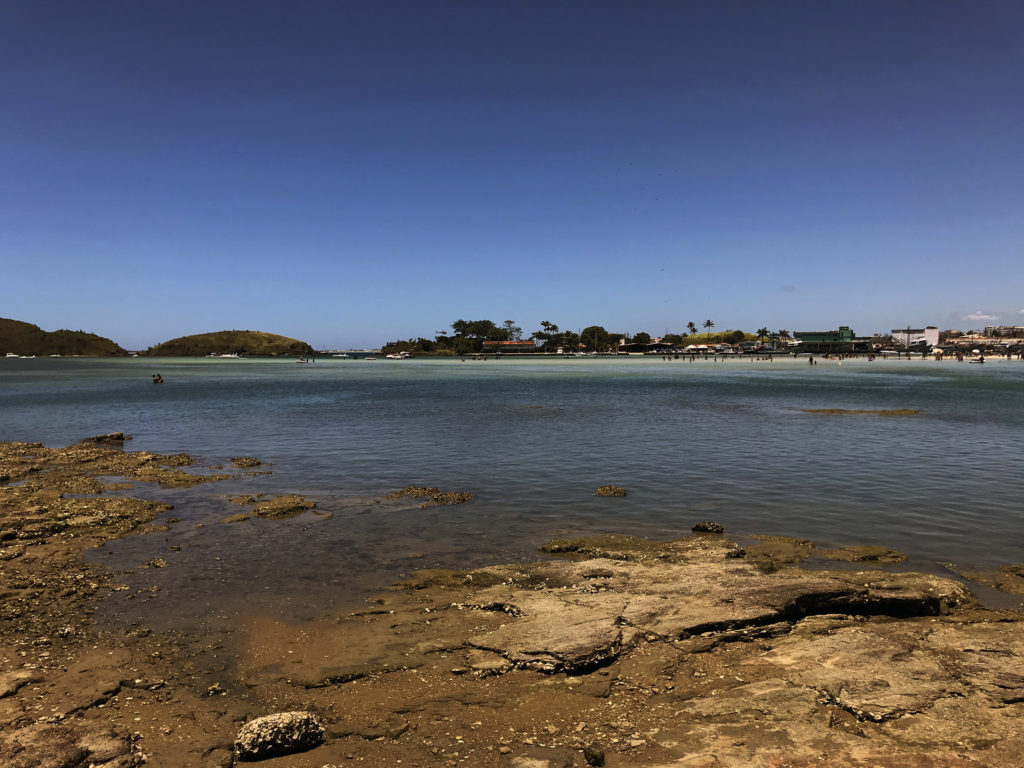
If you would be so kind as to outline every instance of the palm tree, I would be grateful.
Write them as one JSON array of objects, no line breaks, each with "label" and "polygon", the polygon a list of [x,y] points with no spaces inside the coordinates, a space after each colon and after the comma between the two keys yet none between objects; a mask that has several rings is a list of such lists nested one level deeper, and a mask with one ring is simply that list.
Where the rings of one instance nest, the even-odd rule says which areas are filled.
[{"label": "palm tree", "polygon": [[693,321],[689,321],[687,325],[687,329],[688,329],[691,335],[696,334],[698,329],[697,325]]},{"label": "palm tree", "polygon": [[769,330],[765,327],[757,329],[756,333],[758,337],[759,343],[763,343],[764,337],[769,335]]},{"label": "palm tree", "polygon": [[702,326],[707,329],[706,338],[706,342],[708,342],[710,334],[710,329],[714,327],[715,323],[711,319],[707,319]]}]

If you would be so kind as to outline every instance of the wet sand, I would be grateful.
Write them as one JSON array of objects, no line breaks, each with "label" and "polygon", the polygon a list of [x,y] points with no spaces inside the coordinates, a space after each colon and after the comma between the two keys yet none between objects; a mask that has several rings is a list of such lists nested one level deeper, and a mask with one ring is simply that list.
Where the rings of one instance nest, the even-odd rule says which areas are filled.
[{"label": "wet sand", "polygon": [[[774,765],[1022,766],[1024,695],[1024,617],[1017,611],[985,609],[959,580],[893,570],[900,554],[877,546],[824,552],[843,567],[814,570],[793,567],[816,552],[812,542],[767,535],[739,544],[722,534],[694,534],[661,543],[617,535],[548,542],[534,563],[415,573],[408,581],[368,598],[362,610],[295,624],[256,614],[187,634],[145,625],[110,627],[92,619],[102,600],[146,600],[145,590],[126,588],[123,577],[83,558],[86,550],[117,537],[158,532],[174,512],[161,502],[118,495],[139,482],[178,487],[212,481],[259,466],[248,461],[227,469],[195,467],[190,456],[125,451],[116,435],[56,450],[29,443],[0,443],[0,764],[7,766],[230,766],[239,728],[264,714],[308,711],[323,725],[324,739],[315,748],[265,759],[262,764],[291,768],[354,764],[377,766],[727,766]],[[266,514],[291,526],[316,513],[300,499],[250,499],[242,514]],[[1009,566],[990,573],[964,574],[1006,594],[1024,591],[1024,567]],[[144,568],[161,569],[167,560],[154,557]]]}]

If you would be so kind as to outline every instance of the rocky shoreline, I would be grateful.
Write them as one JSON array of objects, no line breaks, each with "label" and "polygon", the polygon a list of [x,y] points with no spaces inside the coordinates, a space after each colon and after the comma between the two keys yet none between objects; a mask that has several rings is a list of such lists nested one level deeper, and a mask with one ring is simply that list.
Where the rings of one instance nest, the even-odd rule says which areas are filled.
[{"label": "rocky shoreline", "polygon": [[[125,436],[114,433],[57,450],[34,443],[0,443],[0,765],[16,767],[230,766],[255,761],[276,768],[314,768],[351,764],[374,766],[505,766],[519,768],[570,766],[729,768],[744,766],[1024,766],[1024,615],[982,608],[961,580],[876,569],[879,563],[899,562],[899,553],[879,548],[836,550],[831,556],[871,568],[817,571],[793,568],[811,543],[765,535],[743,548],[713,528],[661,543],[619,535],[550,541],[537,562],[460,571],[424,571],[372,598],[361,612],[295,625],[258,615],[216,637],[154,632],[142,625],[100,631],[90,617],[100,599],[126,587],[82,557],[84,550],[116,537],[153,531],[166,503],[103,494],[142,482],[181,487],[225,478],[218,469],[197,469],[190,456],[123,451]],[[251,498],[253,514],[291,524],[290,516],[316,512],[298,496],[280,501]],[[963,573],[964,577],[1012,593],[1024,583],[1024,567],[1010,565],[992,574]]]}]

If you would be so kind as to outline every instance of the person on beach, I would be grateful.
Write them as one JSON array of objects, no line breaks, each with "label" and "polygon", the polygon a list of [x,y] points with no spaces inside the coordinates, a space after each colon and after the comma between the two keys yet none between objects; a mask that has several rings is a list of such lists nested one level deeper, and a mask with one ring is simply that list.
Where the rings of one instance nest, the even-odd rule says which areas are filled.
[{"label": "person on beach", "polygon": [[159,373],[153,375],[153,383],[156,384],[160,384],[164,381],[162,377]]}]

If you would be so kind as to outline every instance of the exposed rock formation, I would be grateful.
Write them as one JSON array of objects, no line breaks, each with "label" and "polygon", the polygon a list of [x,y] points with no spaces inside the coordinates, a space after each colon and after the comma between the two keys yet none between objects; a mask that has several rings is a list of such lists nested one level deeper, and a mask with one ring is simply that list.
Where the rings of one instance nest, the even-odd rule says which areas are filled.
[{"label": "exposed rock formation", "polygon": [[[126,452],[116,447],[85,443],[59,450],[28,443],[0,444],[0,552],[0,765],[132,768],[148,754],[148,765],[231,766],[237,756],[280,754],[280,765],[388,765],[575,766],[714,768],[839,766],[843,768],[1020,768],[1024,745],[1024,621],[1019,613],[982,610],[959,581],[926,574],[871,570],[809,571],[786,567],[814,550],[811,541],[773,537],[753,539],[747,550],[719,535],[703,533],[659,543],[626,535],[552,540],[545,561],[454,571],[422,571],[374,598],[363,611],[296,624],[258,615],[236,615],[199,635],[152,632],[143,622],[98,631],[89,618],[103,594],[116,601],[146,599],[146,584],[129,589],[79,557],[83,548],[150,525],[166,504],[99,494],[108,475],[135,480],[184,475],[191,458]],[[133,578],[167,575],[175,563],[152,556]],[[252,714],[288,708],[304,712],[283,714],[239,728]],[[1024,569],[1007,565],[997,578],[1017,580]],[[253,506],[271,501],[249,494],[235,500]],[[276,750],[316,749],[295,758]]]},{"label": "exposed rock formation", "polygon": [[239,759],[245,761],[259,760],[304,751],[317,746],[324,741],[324,728],[316,717],[308,712],[294,711],[263,716],[247,723],[241,728],[235,742],[235,751]]}]

